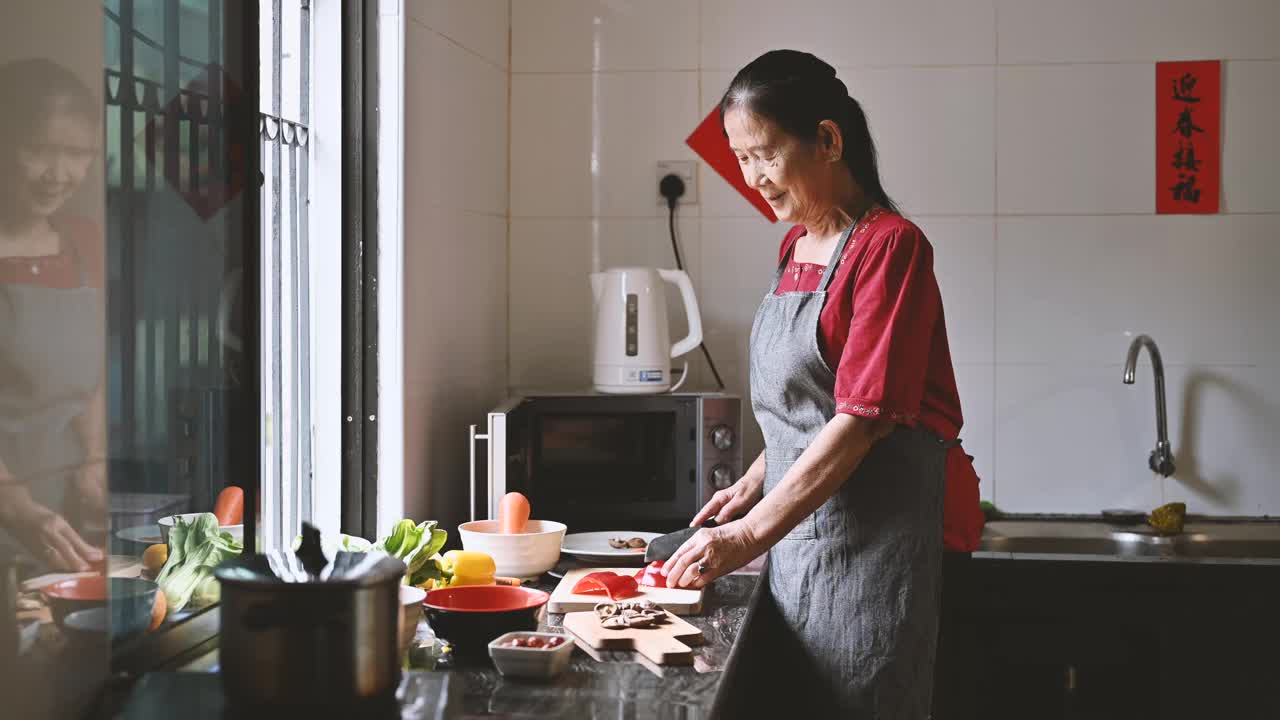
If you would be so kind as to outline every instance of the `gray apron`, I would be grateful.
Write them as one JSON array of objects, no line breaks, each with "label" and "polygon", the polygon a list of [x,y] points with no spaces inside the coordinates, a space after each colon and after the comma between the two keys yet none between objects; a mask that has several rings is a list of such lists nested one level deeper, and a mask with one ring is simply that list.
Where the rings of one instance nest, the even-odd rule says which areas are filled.
[{"label": "gray apron", "polygon": [[[71,252],[79,273],[80,288],[54,288],[15,284],[0,285],[0,459],[15,480],[26,485],[36,501],[60,514],[67,486],[85,460],[85,449],[73,422],[83,411],[102,379],[104,360],[105,309],[101,290],[90,285],[82,258],[74,252],[74,244]],[[0,527],[0,543],[11,543],[15,540]]]},{"label": "gray apron", "polygon": [[[938,622],[946,443],[925,429],[899,426],[873,447],[841,489],[769,551],[768,563],[741,633],[773,667],[773,677],[734,682],[739,711],[721,716],[753,716],[774,704],[794,717],[825,717],[916,719],[929,717]],[[771,491],[836,413],[834,371],[825,363],[817,343],[819,318],[833,273],[852,234],[865,232],[865,225],[856,222],[838,242],[816,291],[774,294],[790,254],[782,261],[756,315],[749,344],[752,406],[766,443],[765,494]],[[859,352],[852,343],[844,352]]]}]

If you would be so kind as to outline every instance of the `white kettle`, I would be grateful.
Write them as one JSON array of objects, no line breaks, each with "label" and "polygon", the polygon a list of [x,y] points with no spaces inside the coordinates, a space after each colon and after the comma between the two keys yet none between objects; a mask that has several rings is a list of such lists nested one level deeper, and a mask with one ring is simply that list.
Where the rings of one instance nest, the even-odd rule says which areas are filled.
[{"label": "white kettle", "polygon": [[[702,341],[702,329],[697,301],[689,277],[682,271],[641,267],[622,267],[591,274],[590,279],[594,297],[595,321],[593,380],[596,391],[605,393],[626,394],[661,393],[671,388],[671,360],[697,348]],[[688,322],[688,335],[674,344],[670,342],[664,282],[675,284],[680,291]]]}]

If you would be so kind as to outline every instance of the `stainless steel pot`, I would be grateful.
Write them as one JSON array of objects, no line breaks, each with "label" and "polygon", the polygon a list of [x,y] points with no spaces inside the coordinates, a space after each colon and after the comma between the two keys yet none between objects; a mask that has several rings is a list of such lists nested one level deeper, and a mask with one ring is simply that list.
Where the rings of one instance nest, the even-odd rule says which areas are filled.
[{"label": "stainless steel pot", "polygon": [[393,706],[400,674],[396,627],[400,610],[399,587],[406,566],[387,554],[338,552],[330,565],[321,550],[318,530],[304,523],[303,542],[297,553],[279,552],[243,557],[220,566],[214,571],[221,585],[220,670],[229,704],[235,707],[323,710],[326,716],[335,712],[358,712],[360,718]]}]

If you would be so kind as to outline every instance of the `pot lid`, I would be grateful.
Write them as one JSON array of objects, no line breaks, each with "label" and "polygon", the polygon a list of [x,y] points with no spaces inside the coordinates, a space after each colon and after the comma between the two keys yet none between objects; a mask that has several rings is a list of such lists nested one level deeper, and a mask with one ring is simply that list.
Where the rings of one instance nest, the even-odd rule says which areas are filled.
[{"label": "pot lid", "polygon": [[277,550],[263,554],[245,555],[220,564],[213,572],[220,582],[285,586],[309,585],[314,586],[367,586],[390,582],[399,583],[406,570],[405,563],[381,551],[357,552],[337,551],[331,563],[324,555],[318,529],[304,521],[301,544],[296,552]]}]

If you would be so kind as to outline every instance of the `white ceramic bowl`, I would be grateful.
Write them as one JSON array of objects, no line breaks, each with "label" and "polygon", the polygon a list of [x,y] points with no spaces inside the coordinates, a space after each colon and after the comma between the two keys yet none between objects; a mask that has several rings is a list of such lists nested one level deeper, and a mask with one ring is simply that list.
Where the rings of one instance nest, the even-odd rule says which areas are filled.
[{"label": "white ceramic bowl", "polygon": [[[167,545],[170,531],[175,524],[175,518],[182,518],[186,523],[190,523],[196,518],[206,513],[185,513],[183,514],[166,516],[159,519],[157,523],[159,527],[162,540],[160,540]],[[235,524],[237,525],[220,526],[221,531],[229,532],[236,541],[243,543],[243,524]]]},{"label": "white ceramic bowl", "polygon": [[561,546],[566,530],[565,524],[546,520],[529,520],[524,534],[507,534],[499,533],[499,520],[477,520],[459,525],[459,533],[464,549],[488,554],[495,560],[497,576],[514,577],[524,579],[539,577],[554,567],[559,558]]},{"label": "white ceramic bowl", "polygon": [[401,584],[399,590],[401,609],[398,624],[399,655],[403,656],[415,636],[417,628],[423,616],[423,603],[426,597],[427,591],[421,588]]},{"label": "white ceramic bowl", "polygon": [[[538,632],[511,632],[500,636],[489,643],[488,652],[498,670],[505,676],[544,679],[553,678],[566,668],[571,658],[575,644],[572,637],[565,634]],[[563,641],[555,648],[537,647],[512,647],[505,643],[514,638],[528,638],[534,636],[545,639],[559,638]]]}]

